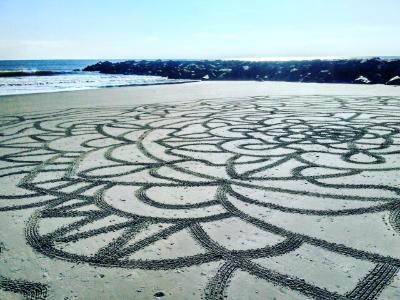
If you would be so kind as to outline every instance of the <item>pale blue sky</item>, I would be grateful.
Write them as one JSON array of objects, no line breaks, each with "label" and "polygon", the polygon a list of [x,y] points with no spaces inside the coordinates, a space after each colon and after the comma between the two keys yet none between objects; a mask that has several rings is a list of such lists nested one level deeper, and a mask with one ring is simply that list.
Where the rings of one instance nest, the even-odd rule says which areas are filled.
[{"label": "pale blue sky", "polygon": [[45,0],[0,0],[0,59],[93,58],[211,58],[299,56],[327,56],[331,57],[400,55],[400,0],[242,0]]}]

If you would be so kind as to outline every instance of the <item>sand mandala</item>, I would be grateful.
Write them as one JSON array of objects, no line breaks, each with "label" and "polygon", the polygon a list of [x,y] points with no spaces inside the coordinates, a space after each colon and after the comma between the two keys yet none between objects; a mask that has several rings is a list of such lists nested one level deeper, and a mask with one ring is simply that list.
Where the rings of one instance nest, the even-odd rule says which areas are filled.
[{"label": "sand mandala", "polygon": [[[0,213],[30,209],[34,211],[25,224],[25,241],[33,250],[54,260],[111,268],[153,270],[172,270],[216,262],[217,268],[208,278],[201,295],[205,299],[236,298],[235,285],[240,285],[241,278],[256,278],[287,291],[294,298],[337,299],[375,299],[392,289],[399,294],[400,237],[400,99],[387,97],[314,97],[258,97],[122,107],[76,109],[1,117],[0,130],[1,178]],[[16,292],[30,298],[46,298],[50,284],[11,279],[0,273],[0,289]]]}]

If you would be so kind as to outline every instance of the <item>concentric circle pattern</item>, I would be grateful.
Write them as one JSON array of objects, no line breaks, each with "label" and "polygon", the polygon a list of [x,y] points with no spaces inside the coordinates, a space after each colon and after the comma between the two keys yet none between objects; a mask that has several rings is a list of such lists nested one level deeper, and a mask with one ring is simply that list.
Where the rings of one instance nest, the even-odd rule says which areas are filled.
[{"label": "concentric circle pattern", "polygon": [[219,263],[218,271],[210,277],[202,293],[207,300],[233,296],[229,291],[240,271],[305,296],[318,299],[372,299],[378,297],[396,277],[400,266],[400,99],[385,97],[316,97],[257,97],[238,99],[223,99],[171,104],[155,104],[132,107],[87,108],[2,117],[0,121],[1,181],[0,212],[35,208],[25,227],[26,242],[36,251],[56,260],[85,263],[96,266],[153,270],[164,270],[195,266],[212,262]]}]

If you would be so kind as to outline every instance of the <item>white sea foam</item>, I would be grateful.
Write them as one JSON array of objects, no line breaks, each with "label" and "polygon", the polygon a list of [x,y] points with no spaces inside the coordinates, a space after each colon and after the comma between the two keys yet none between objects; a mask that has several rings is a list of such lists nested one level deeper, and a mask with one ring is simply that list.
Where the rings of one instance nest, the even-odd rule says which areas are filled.
[{"label": "white sea foam", "polygon": [[0,95],[27,94],[36,93],[65,91],[78,90],[108,87],[142,85],[147,85],[185,82],[189,80],[176,80],[158,76],[121,75],[114,75],[94,73],[80,73],[78,74],[67,74],[48,76],[36,76],[14,77],[8,77],[0,78]]}]

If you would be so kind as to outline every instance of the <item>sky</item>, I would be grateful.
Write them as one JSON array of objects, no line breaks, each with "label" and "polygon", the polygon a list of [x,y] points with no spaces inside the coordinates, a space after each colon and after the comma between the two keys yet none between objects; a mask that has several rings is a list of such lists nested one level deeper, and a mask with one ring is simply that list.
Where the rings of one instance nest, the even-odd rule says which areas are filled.
[{"label": "sky", "polygon": [[368,56],[400,56],[400,0],[224,0],[0,0],[0,59],[104,59],[109,58],[154,59],[195,58],[202,59],[225,58],[298,57],[345,57]]}]

